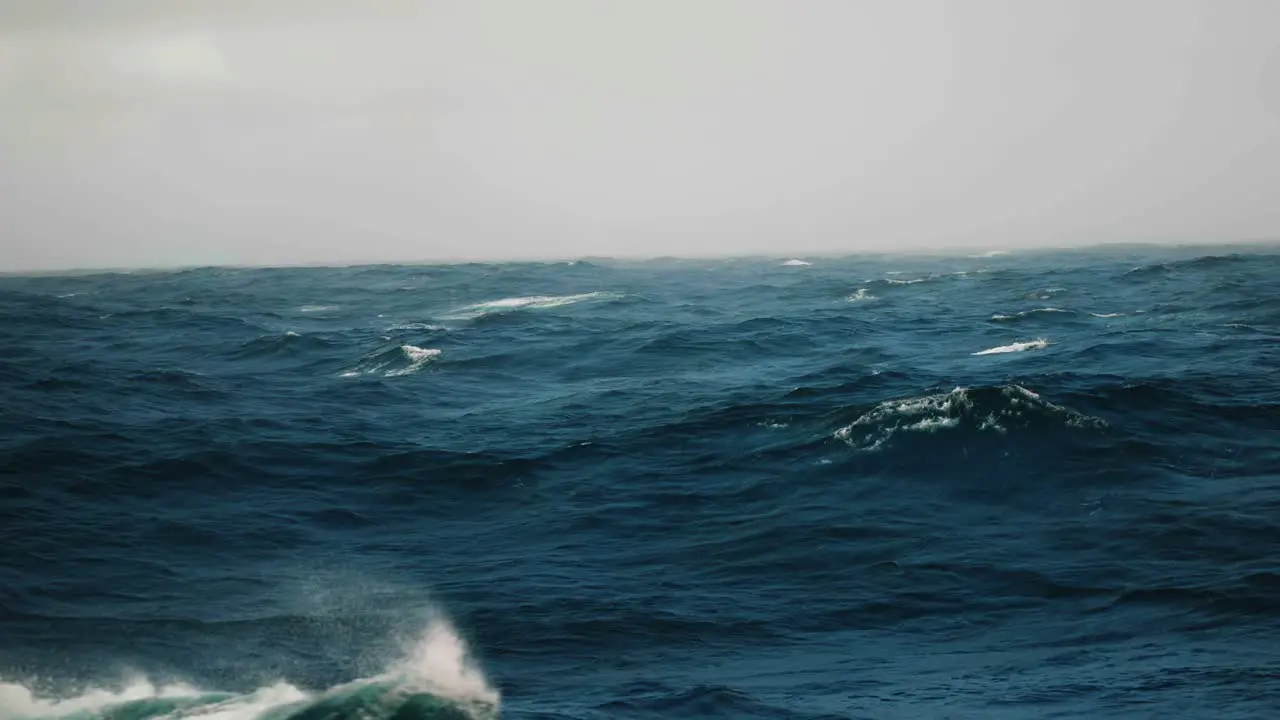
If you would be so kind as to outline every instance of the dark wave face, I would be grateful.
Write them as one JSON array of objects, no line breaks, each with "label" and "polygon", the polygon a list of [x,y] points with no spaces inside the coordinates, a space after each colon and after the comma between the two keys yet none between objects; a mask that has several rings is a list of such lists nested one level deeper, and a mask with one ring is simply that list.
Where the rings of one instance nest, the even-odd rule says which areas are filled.
[{"label": "dark wave face", "polygon": [[424,720],[431,718],[925,718],[1273,717],[1280,699],[1280,257],[1273,248],[1108,249],[967,257],[623,262],[222,270],[0,278],[0,719]]}]

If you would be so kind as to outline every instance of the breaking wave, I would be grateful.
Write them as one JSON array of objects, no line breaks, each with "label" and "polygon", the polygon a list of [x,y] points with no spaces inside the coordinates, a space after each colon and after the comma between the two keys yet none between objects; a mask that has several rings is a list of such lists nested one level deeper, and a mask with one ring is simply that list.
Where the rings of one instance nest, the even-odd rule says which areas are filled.
[{"label": "breaking wave", "polygon": [[1050,344],[1048,340],[1043,338],[1039,338],[1034,340],[1017,342],[1006,345],[994,347],[972,353],[972,355],[978,356],[1019,352],[1046,348]]},{"label": "breaking wave", "polygon": [[405,344],[394,348],[382,351],[367,357],[356,366],[342,373],[342,377],[354,377],[364,375],[381,375],[385,377],[396,377],[416,373],[437,359],[442,353],[440,349],[426,348]]},{"label": "breaking wave", "polygon": [[0,720],[136,720],[194,718],[208,720],[496,720],[501,697],[470,658],[466,644],[446,621],[434,621],[406,657],[392,664],[382,673],[318,691],[309,691],[283,681],[245,693],[210,691],[183,684],[158,686],[143,678],[118,689],[91,689],[69,697],[44,697],[22,684],[0,682]]},{"label": "breaking wave", "polygon": [[505,298],[468,305],[457,310],[451,317],[459,319],[472,319],[491,314],[523,310],[541,310],[576,304],[587,301],[619,298],[620,294],[600,291],[596,292],[557,296],[526,296]]}]

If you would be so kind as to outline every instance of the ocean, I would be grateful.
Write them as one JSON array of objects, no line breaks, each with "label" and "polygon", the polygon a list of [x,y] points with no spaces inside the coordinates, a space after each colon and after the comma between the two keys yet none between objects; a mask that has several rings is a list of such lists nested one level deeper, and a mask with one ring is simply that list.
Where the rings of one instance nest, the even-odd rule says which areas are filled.
[{"label": "ocean", "polygon": [[0,720],[140,720],[147,718],[342,720],[693,718],[1272,718],[1280,716],[1280,247],[1113,247],[984,255],[769,258],[185,270],[0,277]]}]

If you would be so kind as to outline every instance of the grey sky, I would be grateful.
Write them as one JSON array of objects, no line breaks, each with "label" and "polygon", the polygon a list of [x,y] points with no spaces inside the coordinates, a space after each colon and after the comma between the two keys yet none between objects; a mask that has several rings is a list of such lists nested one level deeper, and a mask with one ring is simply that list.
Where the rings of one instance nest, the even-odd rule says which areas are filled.
[{"label": "grey sky", "polygon": [[599,255],[845,252],[959,244],[998,247],[1119,241],[1224,241],[1280,236],[1280,90],[1280,3],[1273,0],[882,0],[362,0],[5,0],[0,9],[0,270],[60,267],[322,262]]}]

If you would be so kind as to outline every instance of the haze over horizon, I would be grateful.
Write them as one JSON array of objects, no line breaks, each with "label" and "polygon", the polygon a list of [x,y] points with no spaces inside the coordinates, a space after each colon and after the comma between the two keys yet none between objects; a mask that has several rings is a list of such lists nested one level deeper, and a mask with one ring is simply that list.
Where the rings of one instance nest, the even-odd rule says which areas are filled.
[{"label": "haze over horizon", "polygon": [[1223,243],[1280,237],[1280,139],[1280,5],[1266,0],[1091,3],[1011,0],[863,2],[773,1],[414,1],[192,0],[179,5],[158,0],[13,0],[0,7],[0,210],[5,220],[0,270],[519,259],[532,257],[833,254],[951,247],[1020,248],[1124,242]]}]

